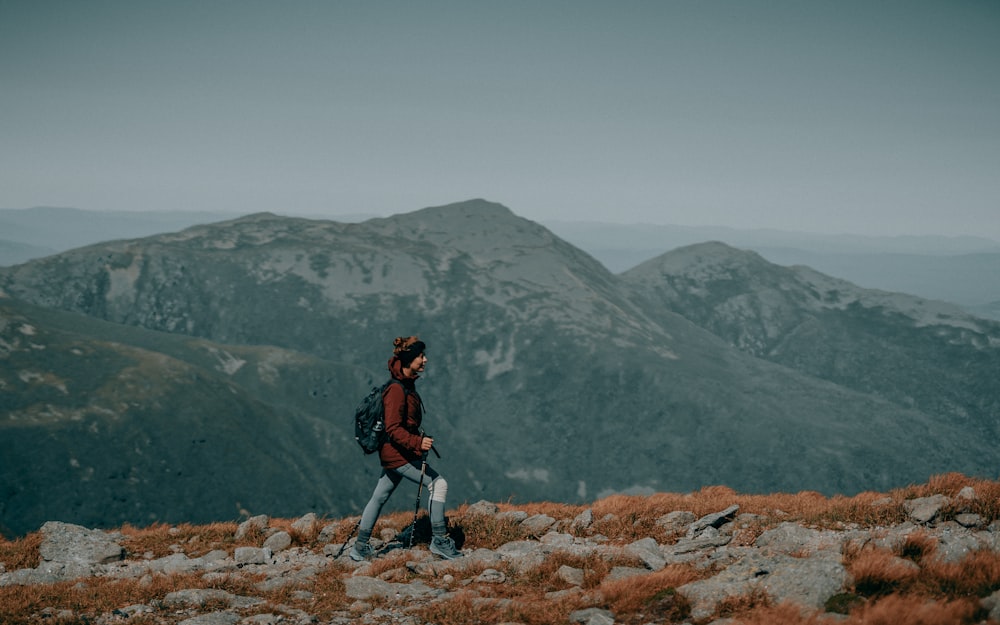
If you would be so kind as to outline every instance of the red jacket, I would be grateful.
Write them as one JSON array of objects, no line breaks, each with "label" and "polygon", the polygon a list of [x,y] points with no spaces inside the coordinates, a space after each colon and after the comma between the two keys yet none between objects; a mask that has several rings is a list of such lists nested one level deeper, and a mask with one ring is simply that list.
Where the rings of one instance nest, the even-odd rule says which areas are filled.
[{"label": "red jacket", "polygon": [[419,375],[407,376],[402,373],[402,364],[394,355],[388,362],[388,367],[392,377],[400,382],[387,385],[383,395],[385,414],[385,429],[387,439],[380,449],[379,454],[382,467],[386,469],[394,469],[421,459],[421,441],[423,437],[420,433],[422,418],[422,403],[415,389],[415,382]]}]

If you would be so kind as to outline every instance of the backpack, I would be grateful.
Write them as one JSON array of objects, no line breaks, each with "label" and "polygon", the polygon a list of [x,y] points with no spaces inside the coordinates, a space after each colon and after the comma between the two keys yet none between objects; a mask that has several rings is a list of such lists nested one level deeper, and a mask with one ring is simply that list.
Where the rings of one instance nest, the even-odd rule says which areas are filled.
[{"label": "backpack", "polygon": [[[354,417],[355,437],[359,445],[366,455],[377,452],[386,440],[384,412],[383,393],[389,385],[394,383],[402,385],[399,381],[393,378],[379,386],[373,386],[369,392],[361,401],[356,408]],[[404,385],[404,395],[407,391]]]}]

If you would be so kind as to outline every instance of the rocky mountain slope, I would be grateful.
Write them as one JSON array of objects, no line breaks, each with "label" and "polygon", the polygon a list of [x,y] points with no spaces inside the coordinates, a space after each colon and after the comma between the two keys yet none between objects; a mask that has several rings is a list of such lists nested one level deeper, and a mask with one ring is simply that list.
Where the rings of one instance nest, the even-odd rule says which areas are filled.
[{"label": "rocky mountain slope", "polygon": [[53,516],[93,525],[163,522],[206,522],[261,510],[280,510],[287,514],[308,510],[348,510],[363,503],[362,492],[377,474],[370,466],[329,479],[347,459],[357,460],[347,421],[324,418],[326,412],[346,413],[353,407],[337,397],[344,387],[362,392],[370,381],[367,372],[279,348],[254,346],[225,346],[198,339],[114,324],[77,314],[32,306],[9,298],[0,298],[0,397],[4,409],[0,429],[5,449],[0,467],[0,530],[7,534],[23,534]]},{"label": "rocky mountain slope", "polygon": [[[128,367],[94,359],[88,373],[95,387],[112,386],[130,398],[100,409],[87,408],[91,390],[58,370],[80,360],[70,349],[35,350],[26,338],[4,355],[1,427],[32,445],[97,428],[111,417],[143,426],[151,409],[165,428],[170,415],[185,414],[184,435],[216,427],[220,419],[240,420],[212,451],[215,463],[252,466],[260,450],[259,436],[290,425],[347,418],[367,382],[382,377],[393,336],[419,333],[429,344],[430,368],[419,386],[428,409],[428,429],[442,444],[437,467],[449,478],[453,500],[582,501],[625,489],[682,491],[720,483],[749,492],[814,490],[847,493],[898,486],[949,471],[992,475],[1000,455],[987,410],[1000,395],[996,380],[978,376],[948,378],[961,392],[938,403],[910,401],[873,380],[869,386],[845,383],[795,363],[769,360],[763,352],[734,348],[730,334],[681,305],[655,298],[672,283],[668,274],[644,284],[636,275],[615,276],[583,252],[499,205],[474,201],[354,224],[259,215],[152,237],[89,246],[0,271],[4,301],[27,302],[39,308],[18,309],[41,334],[55,309],[105,321],[96,339],[108,340],[112,328],[204,342],[184,360],[213,374],[189,374],[184,385],[160,370],[170,359],[152,356],[138,377],[156,389],[114,384]],[[997,331],[993,325],[959,334],[954,326],[927,325],[923,351],[909,351],[913,318],[898,314],[883,321],[858,302],[859,319],[901,355],[890,367],[928,389],[940,381],[926,361],[947,350],[953,362],[995,362]],[[370,466],[340,431],[304,442],[289,435],[285,466],[314,465],[300,477],[320,492],[308,502],[345,515],[368,495]],[[118,518],[147,522],[150,515],[108,496],[117,490],[59,469],[78,492],[97,495]],[[212,349],[226,362],[265,360],[273,350],[301,364],[267,382],[249,366],[220,370]],[[831,344],[812,344],[817,359],[831,349],[860,364],[882,355],[850,333]],[[121,440],[95,438],[91,456],[97,476],[117,475],[109,463],[123,448]],[[251,489],[267,481],[231,472],[224,478],[193,455],[183,469]],[[0,468],[7,485],[36,470],[43,485],[48,465],[21,458]],[[733,290],[756,292],[758,280],[779,270],[765,264],[731,278]],[[44,491],[28,493],[51,506],[47,519],[72,520],[72,510]],[[216,498],[218,485],[185,483],[186,498]],[[319,407],[306,380],[325,380],[326,401]],[[232,394],[232,404],[205,401],[212,388]],[[5,342],[19,337],[18,323],[7,323]],[[27,522],[5,511],[7,527]],[[52,380],[62,380],[42,395],[32,394]],[[141,481],[153,466],[128,474]],[[144,337],[142,349],[161,350]],[[707,273],[704,291],[717,288]],[[80,335],[96,331],[81,322]],[[285,477],[276,467],[266,474]]]},{"label": "rocky mountain slope", "polygon": [[1000,439],[1000,397],[997,393],[1000,364],[1000,323],[972,316],[953,305],[897,293],[868,290],[800,266],[786,268],[772,265],[755,253],[734,249],[719,242],[679,248],[626,272],[622,277],[646,296],[652,310],[670,310],[680,314],[747,353],[860,392],[881,396],[898,405],[909,406],[960,424],[969,431],[992,440]]}]

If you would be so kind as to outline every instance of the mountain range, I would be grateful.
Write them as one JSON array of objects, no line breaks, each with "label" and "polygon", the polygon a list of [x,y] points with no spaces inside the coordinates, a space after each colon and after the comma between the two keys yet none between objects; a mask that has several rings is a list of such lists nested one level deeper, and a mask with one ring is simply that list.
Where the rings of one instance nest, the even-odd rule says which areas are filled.
[{"label": "mountain range", "polygon": [[393,336],[419,334],[428,344],[429,370],[418,384],[442,458],[431,461],[450,481],[449,499],[588,501],[612,492],[687,491],[719,483],[745,492],[810,491],[845,494],[896,487],[948,471],[993,476],[999,463],[1000,323],[972,316],[957,307],[906,295],[867,290],[808,269],[777,266],[752,252],[713,242],[677,249],[619,274],[546,228],[494,203],[474,200],[354,223],[258,214],[152,236],[93,244],[0,269],[0,428],[9,444],[0,467],[0,522],[7,533],[24,533],[53,518],[92,526],[229,519],[249,513],[346,515],[360,510],[378,473],[377,461],[363,456],[350,437],[353,407],[371,384],[384,380]]},{"label": "mountain range", "polygon": [[[710,241],[720,241],[737,248],[754,251],[777,265],[804,265],[864,287],[906,293],[958,304],[974,315],[1000,320],[1000,242],[983,237],[913,236],[887,236],[807,233],[762,229],[739,229],[714,226],[693,226],[546,220],[539,222],[564,240],[589,253],[614,273],[620,273],[673,249]],[[231,213],[200,211],[106,211],[53,207],[36,207],[27,209],[0,209],[0,265],[13,265],[90,244],[117,239],[128,239],[175,231],[199,224],[227,221],[239,215]],[[358,213],[323,216],[343,222],[360,222],[376,216]]]}]

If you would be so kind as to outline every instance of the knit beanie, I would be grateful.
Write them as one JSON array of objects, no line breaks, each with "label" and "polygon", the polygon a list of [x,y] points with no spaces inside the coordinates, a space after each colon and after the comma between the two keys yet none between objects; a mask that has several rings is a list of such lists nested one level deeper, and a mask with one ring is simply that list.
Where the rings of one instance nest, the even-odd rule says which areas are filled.
[{"label": "knit beanie", "polygon": [[400,361],[403,367],[408,367],[413,360],[425,351],[426,347],[425,343],[415,336],[409,337],[397,337],[394,341],[394,354]]}]

